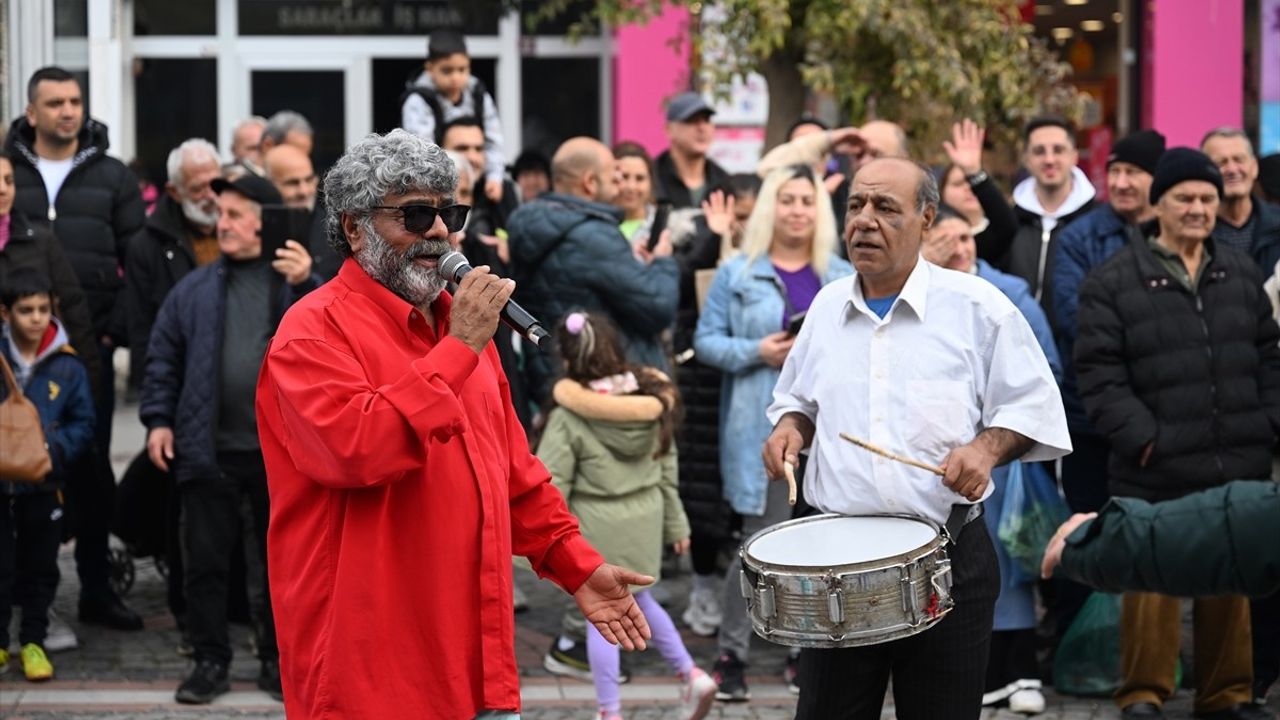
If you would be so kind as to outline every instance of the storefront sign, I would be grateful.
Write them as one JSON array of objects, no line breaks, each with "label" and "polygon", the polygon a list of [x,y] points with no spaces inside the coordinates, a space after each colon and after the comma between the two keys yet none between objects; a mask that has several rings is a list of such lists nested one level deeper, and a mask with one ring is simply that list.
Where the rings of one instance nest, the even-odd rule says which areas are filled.
[{"label": "storefront sign", "polygon": [[239,0],[238,6],[241,35],[428,35],[432,30],[449,29],[469,35],[496,35],[501,11],[499,0],[481,0],[470,2],[459,0]]}]

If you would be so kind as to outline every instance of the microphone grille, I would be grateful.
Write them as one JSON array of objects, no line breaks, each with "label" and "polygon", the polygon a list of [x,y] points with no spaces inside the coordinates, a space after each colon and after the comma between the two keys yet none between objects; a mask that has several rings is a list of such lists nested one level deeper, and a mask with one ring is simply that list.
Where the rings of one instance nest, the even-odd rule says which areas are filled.
[{"label": "microphone grille", "polygon": [[451,251],[440,257],[437,267],[440,275],[450,282],[460,282],[461,271],[465,268],[469,269],[469,265],[466,258],[462,253],[455,251]]}]

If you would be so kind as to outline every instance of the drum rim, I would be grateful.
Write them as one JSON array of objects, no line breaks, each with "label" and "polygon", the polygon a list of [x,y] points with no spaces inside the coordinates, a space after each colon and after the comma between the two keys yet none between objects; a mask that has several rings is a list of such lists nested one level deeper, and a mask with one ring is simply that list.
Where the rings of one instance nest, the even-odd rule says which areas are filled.
[{"label": "drum rim", "polygon": [[[834,575],[872,571],[912,564],[936,552],[939,547],[945,545],[945,537],[942,531],[942,526],[930,519],[908,514],[882,513],[859,515],[848,515],[837,513],[824,514],[788,520],[770,526],[754,533],[741,544],[739,553],[743,563],[754,569],[766,571],[772,574],[811,574],[815,571]],[[807,565],[781,564],[763,560],[750,555],[748,549],[756,539],[784,527],[791,527],[817,521],[848,517],[894,518],[913,521],[928,525],[935,533],[935,537],[924,544],[912,549],[882,558],[855,563],[847,563],[835,565]]]}]

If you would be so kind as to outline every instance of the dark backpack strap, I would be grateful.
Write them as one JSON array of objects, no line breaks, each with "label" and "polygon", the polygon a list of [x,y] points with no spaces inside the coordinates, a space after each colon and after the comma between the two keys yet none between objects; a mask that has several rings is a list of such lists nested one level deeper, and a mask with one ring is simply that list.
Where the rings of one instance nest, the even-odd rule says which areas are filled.
[{"label": "dark backpack strap", "polygon": [[434,91],[423,87],[412,86],[407,88],[400,98],[401,109],[409,97],[416,95],[422,98],[432,113],[435,121],[434,133],[436,145],[441,143],[443,134],[444,116],[438,95]]}]

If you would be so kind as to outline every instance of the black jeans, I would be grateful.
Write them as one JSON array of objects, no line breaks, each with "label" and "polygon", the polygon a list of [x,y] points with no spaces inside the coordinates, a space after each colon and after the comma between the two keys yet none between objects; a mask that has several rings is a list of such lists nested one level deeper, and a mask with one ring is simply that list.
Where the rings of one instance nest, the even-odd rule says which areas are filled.
[{"label": "black jeans", "polygon": [[[240,532],[254,534],[264,575],[262,582],[266,588],[266,537],[269,509],[265,470],[261,452],[231,452],[217,455],[221,477],[183,481],[178,486],[182,515],[180,523],[187,609],[187,627],[197,660],[211,660],[225,664],[230,662],[232,654],[228,632],[227,601],[233,553]],[[262,660],[274,660],[278,654],[269,590],[263,593],[262,619],[257,629],[259,654]],[[242,526],[240,509],[243,496],[247,498],[252,508],[252,528]]]},{"label": "black jeans", "polygon": [[0,649],[9,647],[9,628],[12,610],[16,600],[22,608],[22,617],[19,633],[19,644],[35,643],[42,645],[47,631],[48,611],[54,599],[60,578],[57,557],[62,531],[62,505],[56,492],[42,489],[11,496],[0,492]]},{"label": "black jeans", "polygon": [[800,694],[796,715],[797,720],[879,720],[888,682],[892,675],[896,715],[901,720],[973,720],[979,717],[993,622],[994,606],[1001,582],[996,557],[985,523],[979,519],[966,525],[951,550],[954,609],[937,625],[917,635],[878,645],[833,649],[806,649],[800,654],[799,667]]}]

